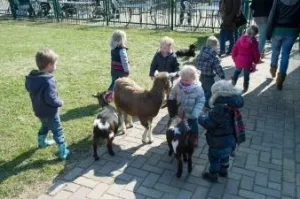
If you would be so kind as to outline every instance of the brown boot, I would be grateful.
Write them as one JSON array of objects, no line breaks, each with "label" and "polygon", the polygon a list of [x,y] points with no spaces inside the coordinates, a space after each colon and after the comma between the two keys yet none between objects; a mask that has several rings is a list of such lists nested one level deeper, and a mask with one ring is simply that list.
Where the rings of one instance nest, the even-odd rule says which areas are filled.
[{"label": "brown boot", "polygon": [[283,86],[283,83],[285,79],[286,75],[287,74],[282,74],[278,73],[277,76],[276,82],[277,88],[278,90],[282,90]]},{"label": "brown boot", "polygon": [[270,71],[272,78],[275,78],[276,76],[277,69],[277,65],[271,65]]}]

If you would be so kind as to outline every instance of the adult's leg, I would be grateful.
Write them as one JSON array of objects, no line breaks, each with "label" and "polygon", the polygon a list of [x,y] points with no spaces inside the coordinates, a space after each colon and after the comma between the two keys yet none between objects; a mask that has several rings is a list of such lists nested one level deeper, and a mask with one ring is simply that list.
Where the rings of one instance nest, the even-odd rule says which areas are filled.
[{"label": "adult's leg", "polygon": [[277,68],[278,64],[278,61],[281,49],[282,43],[282,39],[284,39],[280,36],[274,36],[272,39],[272,48],[271,65],[270,72],[273,79],[276,75]]}]

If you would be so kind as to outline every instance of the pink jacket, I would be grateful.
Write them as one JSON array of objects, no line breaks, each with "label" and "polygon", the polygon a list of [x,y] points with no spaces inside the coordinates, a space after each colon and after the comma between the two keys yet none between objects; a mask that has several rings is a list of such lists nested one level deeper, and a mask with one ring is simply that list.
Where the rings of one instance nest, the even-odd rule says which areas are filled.
[{"label": "pink jacket", "polygon": [[234,46],[232,52],[232,58],[237,68],[241,68],[250,69],[256,64],[259,62],[260,56],[258,48],[258,43],[255,37],[252,37],[248,35],[244,35],[240,37]]}]

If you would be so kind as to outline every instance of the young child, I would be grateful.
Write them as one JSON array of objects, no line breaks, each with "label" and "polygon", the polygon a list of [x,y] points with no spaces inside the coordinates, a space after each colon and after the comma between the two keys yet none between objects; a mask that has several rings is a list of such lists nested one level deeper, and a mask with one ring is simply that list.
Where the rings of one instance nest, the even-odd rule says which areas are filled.
[{"label": "young child", "polygon": [[126,77],[129,76],[130,71],[130,67],[127,55],[127,37],[125,32],[121,30],[114,30],[112,34],[110,42],[111,52],[111,76],[112,80],[110,85],[108,89],[108,91],[112,92],[114,87],[115,82],[118,78],[122,77]]},{"label": "young child", "polygon": [[169,100],[177,100],[177,102],[181,103],[179,110],[179,115],[182,119],[187,120],[188,123],[194,138],[194,145],[197,146],[198,144],[198,136],[199,130],[197,120],[204,106],[205,100],[204,93],[199,80],[199,71],[195,67],[190,65],[186,65],[180,72],[180,79],[174,86],[171,91],[169,95]]},{"label": "young child", "polygon": [[53,50],[45,48],[41,50],[36,53],[36,64],[39,70],[32,70],[26,77],[25,86],[30,95],[32,103],[33,110],[35,114],[39,119],[41,123],[41,127],[38,133],[38,144],[39,148],[43,148],[55,143],[53,140],[48,140],[47,137],[48,131],[51,130],[53,134],[53,137],[58,146],[59,156],[62,159],[66,159],[69,153],[63,132],[63,131],[59,114],[59,109],[64,103],[59,99],[58,94],[56,88],[56,82],[54,78],[53,73],[56,68],[56,63],[58,56]]},{"label": "young child", "polygon": [[239,38],[232,51],[232,58],[236,66],[236,69],[232,78],[232,85],[236,85],[239,76],[243,69],[244,71],[244,86],[243,84],[244,89],[243,92],[246,93],[249,87],[250,73],[255,71],[255,65],[259,62],[260,58],[260,55],[258,47],[258,43],[255,37],[258,33],[258,29],[256,25],[251,25],[246,31],[246,33]]},{"label": "young child", "polygon": [[170,73],[179,71],[179,65],[178,60],[176,54],[172,51],[172,47],[174,43],[174,40],[171,38],[167,37],[163,37],[160,42],[160,50],[155,54],[151,64],[149,76],[150,76],[153,81],[154,77],[154,74],[156,70],[159,72],[168,72]]},{"label": "young child", "polygon": [[207,143],[209,147],[208,156],[210,164],[209,172],[203,173],[203,178],[209,181],[216,182],[218,178],[218,174],[223,177],[227,177],[229,164],[229,157],[232,152],[235,148],[236,144],[239,140],[236,136],[235,116],[235,112],[239,113],[238,109],[243,106],[243,99],[239,90],[232,85],[230,81],[222,80],[218,80],[212,87],[212,96],[209,103],[211,109],[206,117],[202,116],[198,117],[198,121],[201,126],[207,130],[206,137]]},{"label": "young child", "polygon": [[225,75],[223,70],[220,64],[220,59],[217,52],[219,44],[218,39],[214,36],[210,36],[207,40],[206,46],[202,48],[202,49],[199,55],[197,56],[196,61],[196,68],[201,71],[200,79],[205,95],[206,100],[205,105],[208,109],[209,105],[208,104],[209,99],[211,96],[211,88],[212,86],[215,82],[214,78],[217,74],[221,79],[225,79]]}]

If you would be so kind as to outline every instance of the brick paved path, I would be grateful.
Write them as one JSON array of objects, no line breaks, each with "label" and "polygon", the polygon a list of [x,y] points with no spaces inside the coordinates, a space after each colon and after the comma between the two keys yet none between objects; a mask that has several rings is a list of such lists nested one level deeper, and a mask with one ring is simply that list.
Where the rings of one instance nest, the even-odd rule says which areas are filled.
[{"label": "brick paved path", "polygon": [[[201,179],[201,173],[208,167],[207,154],[207,146],[204,136],[203,129],[201,129],[200,145],[195,151],[193,159],[194,163],[192,173],[188,176],[185,164],[181,180],[175,177],[176,162],[174,157],[168,157],[164,130],[168,119],[166,110],[162,110],[154,121],[157,125],[154,130],[155,143],[148,145],[141,145],[141,139],[143,128],[139,123],[135,123],[135,128],[130,130],[126,136],[118,136],[115,141],[116,157],[110,157],[107,153],[105,148],[100,149],[100,161],[94,162],[92,157],[83,160],[70,171],[58,177],[47,193],[39,197],[39,199],[46,199],[50,198],[61,199],[67,198],[92,199],[100,198],[104,199],[121,198],[127,199],[136,198],[140,199],[167,198],[173,199],[178,198],[184,199],[195,198],[199,199],[208,198],[236,199],[245,198],[261,199],[282,198],[300,198],[300,89],[300,54],[294,53],[290,61],[289,75],[282,92],[277,91],[274,85],[274,81],[270,80],[269,69],[269,54],[265,64],[259,65],[258,71],[251,76],[250,90],[245,96],[245,106],[242,110],[247,129],[247,141],[239,148],[235,158],[231,160],[230,173],[228,179],[220,178],[218,183],[212,184]],[[234,69],[230,58],[224,58],[223,63],[226,73],[231,75]],[[243,82],[239,80],[238,85],[240,88]]]}]

